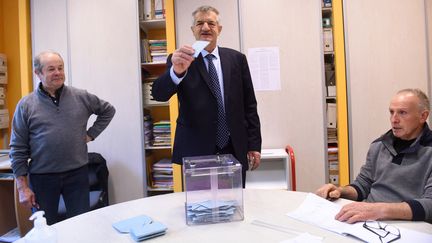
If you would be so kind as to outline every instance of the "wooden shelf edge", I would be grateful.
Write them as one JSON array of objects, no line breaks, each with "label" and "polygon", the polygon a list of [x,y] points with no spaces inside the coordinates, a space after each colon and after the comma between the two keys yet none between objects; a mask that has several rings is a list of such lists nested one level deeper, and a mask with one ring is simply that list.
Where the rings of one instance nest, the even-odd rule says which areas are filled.
[{"label": "wooden shelf edge", "polygon": [[156,192],[154,191],[161,192],[165,192],[163,191],[169,192],[173,192],[173,189],[171,188],[172,189],[168,188],[156,188],[148,186],[147,189],[147,191]]},{"label": "wooden shelf edge", "polygon": [[145,147],[146,150],[150,150],[165,149],[171,149],[171,146],[149,146]]}]

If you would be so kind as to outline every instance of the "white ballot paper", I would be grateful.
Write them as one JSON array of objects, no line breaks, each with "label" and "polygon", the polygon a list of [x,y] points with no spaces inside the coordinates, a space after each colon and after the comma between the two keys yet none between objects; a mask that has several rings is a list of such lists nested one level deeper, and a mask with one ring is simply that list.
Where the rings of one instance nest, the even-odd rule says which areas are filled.
[{"label": "white ballot paper", "polygon": [[193,55],[195,58],[198,57],[198,56],[203,49],[211,42],[207,41],[203,41],[199,40],[195,42],[192,46],[192,47],[195,51],[194,55]]},{"label": "white ballot paper", "polygon": [[306,223],[312,224],[327,230],[346,236],[352,236],[367,242],[414,242],[418,243],[422,242],[432,242],[432,235],[403,228],[382,222],[376,221],[359,222],[354,224],[350,224],[336,220],[335,216],[339,211],[343,207],[335,203],[331,202],[312,193],[309,193],[303,203],[295,210],[286,214],[290,217]]}]

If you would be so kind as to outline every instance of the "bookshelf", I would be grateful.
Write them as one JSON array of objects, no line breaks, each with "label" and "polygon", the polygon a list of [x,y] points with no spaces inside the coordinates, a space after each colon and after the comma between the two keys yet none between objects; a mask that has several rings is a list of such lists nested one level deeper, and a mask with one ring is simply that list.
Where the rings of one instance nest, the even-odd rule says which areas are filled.
[{"label": "bookshelf", "polygon": [[[142,87],[144,116],[144,142],[147,184],[147,194],[150,196],[173,192],[174,191],[173,178],[173,166],[166,166],[166,161],[171,161],[171,156],[173,139],[175,128],[175,122],[177,115],[176,110],[178,109],[177,98],[173,97],[169,102],[159,102],[152,100],[151,93],[151,86],[153,81],[166,70],[166,58],[169,52],[173,52],[175,48],[174,17],[174,5],[173,0],[157,1],[159,0],[139,0],[139,3],[141,58]],[[149,6],[153,7],[158,5],[158,2],[163,2],[163,16],[156,17],[154,13],[159,11],[145,9]]]},{"label": "bookshelf", "polygon": [[349,184],[349,167],[348,126],[346,82],[345,65],[345,60],[344,37],[342,7],[342,0],[322,0],[322,14],[324,62],[326,95],[325,104],[326,102],[327,136],[327,170],[326,177],[329,183],[340,185],[344,185]]},{"label": "bookshelf", "polygon": [[339,185],[339,166],[337,132],[337,107],[336,103],[337,99],[336,94],[336,82],[335,75],[334,54],[333,31],[332,26],[333,22],[332,13],[332,1],[322,0],[322,23],[324,62],[326,95],[325,102],[326,106],[327,150],[327,169],[326,174],[327,182],[332,184]]}]

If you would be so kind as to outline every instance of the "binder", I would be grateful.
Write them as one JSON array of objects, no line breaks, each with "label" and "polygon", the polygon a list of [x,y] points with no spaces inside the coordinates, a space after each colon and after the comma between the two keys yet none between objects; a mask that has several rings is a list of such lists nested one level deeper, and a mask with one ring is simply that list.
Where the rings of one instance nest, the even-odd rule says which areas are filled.
[{"label": "binder", "polygon": [[0,66],[0,84],[7,84],[8,80],[8,76],[7,67],[5,66]]},{"label": "binder", "polygon": [[9,126],[9,116],[8,109],[0,109],[0,129],[8,128]]},{"label": "binder", "polygon": [[332,0],[323,0],[322,3],[323,7],[332,7]]},{"label": "binder", "polygon": [[153,12],[152,10],[154,6],[152,3],[154,0],[144,0],[144,20],[149,20],[153,19],[152,11],[153,13],[154,11]]},{"label": "binder", "polygon": [[335,128],[337,127],[336,120],[337,122],[336,104],[334,103],[327,103],[327,127],[330,128]]},{"label": "binder", "polygon": [[336,95],[336,86],[334,85],[329,85],[331,86],[327,86],[327,96],[330,97],[335,97]]},{"label": "binder", "polygon": [[154,0],[154,9],[155,19],[163,19],[164,17],[164,5],[163,0]]},{"label": "binder", "polygon": [[324,29],[323,32],[324,50],[326,52],[332,52],[334,50],[333,47],[333,38],[332,29]]},{"label": "binder", "polygon": [[324,28],[330,28],[331,26],[331,18],[328,18],[326,17],[322,19],[323,23],[322,23]]},{"label": "binder", "polygon": [[138,1],[139,15],[139,21],[141,21],[145,20],[144,15],[144,0],[140,0]]},{"label": "binder", "polygon": [[335,71],[331,70],[326,70],[325,73],[326,83],[327,91],[327,95],[328,97],[332,97],[336,96],[336,94]]},{"label": "binder", "polygon": [[1,53],[0,54],[0,66],[5,67],[7,66],[7,56],[5,54]]},{"label": "binder", "polygon": [[338,185],[339,183],[339,175],[333,174],[331,175],[329,175],[329,182],[333,184]]}]

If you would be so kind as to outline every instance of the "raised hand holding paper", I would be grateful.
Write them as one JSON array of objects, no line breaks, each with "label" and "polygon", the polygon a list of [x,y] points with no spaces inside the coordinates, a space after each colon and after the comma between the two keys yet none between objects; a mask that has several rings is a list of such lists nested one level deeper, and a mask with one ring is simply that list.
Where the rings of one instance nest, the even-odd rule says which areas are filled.
[{"label": "raised hand holding paper", "polygon": [[203,41],[199,40],[195,42],[192,46],[192,47],[195,51],[194,55],[193,55],[195,58],[198,57],[198,56],[203,49],[211,42],[207,41]]}]

